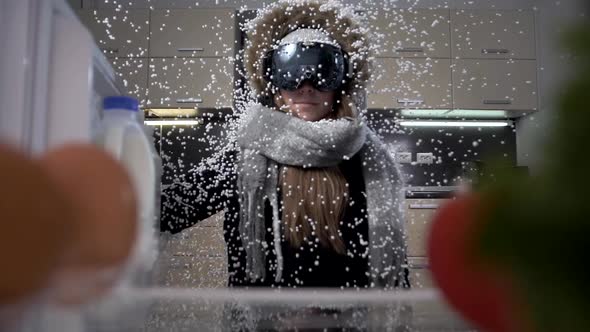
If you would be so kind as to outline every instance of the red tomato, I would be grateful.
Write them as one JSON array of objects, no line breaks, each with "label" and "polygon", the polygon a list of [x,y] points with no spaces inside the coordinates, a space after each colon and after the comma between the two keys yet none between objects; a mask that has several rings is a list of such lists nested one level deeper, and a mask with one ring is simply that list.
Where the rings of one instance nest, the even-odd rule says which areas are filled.
[{"label": "red tomato", "polygon": [[509,332],[522,331],[522,319],[515,313],[522,310],[517,307],[510,277],[498,268],[487,263],[475,254],[474,248],[477,237],[477,232],[482,220],[477,220],[477,213],[484,207],[482,197],[474,194],[469,194],[458,198],[441,207],[435,216],[432,224],[428,241],[428,249],[429,261],[433,278],[448,303],[484,331],[497,332]]}]

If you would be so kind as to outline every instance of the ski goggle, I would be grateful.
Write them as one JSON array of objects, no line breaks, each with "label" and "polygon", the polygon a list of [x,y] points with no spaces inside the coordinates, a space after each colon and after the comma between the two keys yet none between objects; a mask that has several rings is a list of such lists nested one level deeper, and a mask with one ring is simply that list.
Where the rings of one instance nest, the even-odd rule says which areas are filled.
[{"label": "ski goggle", "polygon": [[264,58],[263,69],[266,79],[280,89],[293,91],[300,87],[304,81],[310,81],[315,88],[321,91],[334,91],[346,83],[347,75],[349,69],[348,56],[339,48],[329,44],[321,43],[295,43],[282,45],[276,49],[268,52]]}]

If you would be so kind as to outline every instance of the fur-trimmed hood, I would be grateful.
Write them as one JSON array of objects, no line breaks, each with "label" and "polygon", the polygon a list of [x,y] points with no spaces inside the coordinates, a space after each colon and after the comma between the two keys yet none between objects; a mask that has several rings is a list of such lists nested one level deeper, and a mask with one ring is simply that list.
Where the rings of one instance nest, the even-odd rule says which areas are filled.
[{"label": "fur-trimmed hood", "polygon": [[335,39],[341,47],[349,56],[353,71],[353,78],[344,91],[349,95],[356,91],[364,89],[370,75],[369,64],[368,60],[371,56],[370,39],[367,28],[360,24],[359,18],[354,12],[353,8],[345,6],[333,0],[328,1],[320,0],[282,0],[259,10],[257,17],[246,24],[248,38],[244,58],[247,75],[250,85],[256,93],[268,96],[271,90],[271,85],[263,78],[262,67],[262,60],[265,54],[275,46],[284,37],[291,32],[299,28],[312,28],[321,29]]}]

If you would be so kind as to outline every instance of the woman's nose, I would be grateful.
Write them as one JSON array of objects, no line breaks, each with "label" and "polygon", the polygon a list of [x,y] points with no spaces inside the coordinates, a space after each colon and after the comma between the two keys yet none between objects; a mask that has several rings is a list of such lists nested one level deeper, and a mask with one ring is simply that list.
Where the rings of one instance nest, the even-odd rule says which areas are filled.
[{"label": "woman's nose", "polygon": [[316,90],[315,89],[312,84],[309,80],[305,80],[298,89],[298,92],[303,93],[312,93]]}]

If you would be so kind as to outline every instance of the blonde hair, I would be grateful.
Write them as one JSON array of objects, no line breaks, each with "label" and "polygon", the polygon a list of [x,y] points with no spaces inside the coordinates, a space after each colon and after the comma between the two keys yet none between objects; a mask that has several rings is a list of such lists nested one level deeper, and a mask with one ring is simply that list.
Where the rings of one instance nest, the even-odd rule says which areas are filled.
[{"label": "blonde hair", "polygon": [[[341,219],[348,201],[348,187],[345,178],[338,166],[325,168],[306,168],[290,166],[282,166],[280,180],[281,184],[283,208],[282,215],[285,236],[293,247],[298,248],[306,241],[310,241],[313,234],[322,246],[330,248],[341,254],[346,253],[346,247],[342,239],[339,227]],[[329,114],[327,118],[355,117],[349,97],[339,92],[335,98],[340,101],[333,103],[334,111]],[[275,97],[275,101],[279,109],[283,109],[285,104],[280,97]]]}]

